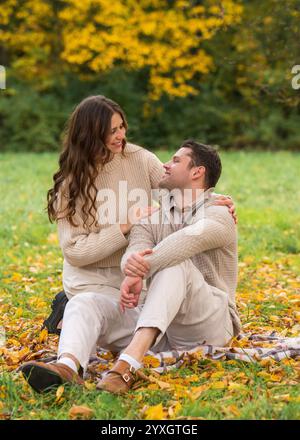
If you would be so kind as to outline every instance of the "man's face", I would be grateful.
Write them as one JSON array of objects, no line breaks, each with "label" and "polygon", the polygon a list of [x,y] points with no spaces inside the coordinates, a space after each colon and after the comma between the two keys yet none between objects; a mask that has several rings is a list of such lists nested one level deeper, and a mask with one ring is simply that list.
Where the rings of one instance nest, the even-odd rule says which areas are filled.
[{"label": "man's face", "polygon": [[191,151],[189,148],[182,147],[174,155],[170,161],[163,165],[165,170],[165,173],[160,182],[159,185],[160,188],[165,188],[171,190],[177,188],[182,190],[186,188],[191,188],[192,179],[191,178],[193,174],[193,168],[190,168],[191,156],[190,157]]}]

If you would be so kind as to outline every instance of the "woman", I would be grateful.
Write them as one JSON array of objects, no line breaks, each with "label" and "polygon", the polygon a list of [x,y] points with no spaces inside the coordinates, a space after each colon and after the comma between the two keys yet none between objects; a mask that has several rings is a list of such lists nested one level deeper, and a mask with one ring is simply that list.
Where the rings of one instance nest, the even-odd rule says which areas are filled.
[{"label": "woman", "polygon": [[[126,142],[127,123],[124,113],[118,104],[102,96],[93,96],[85,99],[78,105],[70,118],[64,141],[64,149],[59,160],[59,170],[54,176],[54,186],[48,193],[48,213],[51,221],[57,221],[60,245],[64,256],[63,279],[64,288],[69,300],[65,309],[63,326],[58,349],[58,362],[54,364],[44,364],[40,362],[30,362],[22,367],[23,373],[33,388],[40,392],[53,385],[58,385],[65,381],[82,382],[79,372],[86,369],[90,355],[96,343],[109,350],[119,351],[127,345],[132,335],[128,330],[138,319],[138,309],[130,309],[123,315],[118,305],[120,287],[123,277],[120,267],[120,261],[128,243],[127,236],[134,222],[152,213],[154,209],[144,203],[143,208],[132,211],[137,190],[151,200],[151,190],[157,188],[164,171],[161,162],[154,154],[136,145]],[[232,200],[226,199],[226,204],[232,207]],[[124,184],[128,195],[124,195]]]},{"label": "woman", "polygon": [[[60,169],[54,176],[54,187],[48,193],[48,211],[50,220],[58,222],[59,240],[65,258],[64,262],[63,281],[66,293],[69,298],[77,293],[85,290],[85,286],[72,281],[78,278],[78,268],[84,266],[102,268],[119,274],[120,259],[127,244],[127,236],[132,226],[125,214],[128,209],[127,201],[120,192],[120,183],[126,183],[128,193],[137,188],[145,191],[150,201],[151,188],[157,188],[162,174],[162,165],[154,154],[138,146],[126,142],[126,134],[127,124],[124,113],[118,105],[105,97],[97,96],[85,99],[75,110],[70,119],[64,143],[64,150],[59,160]],[[106,223],[97,219],[97,208],[101,213],[99,192],[107,189],[113,192],[114,206],[107,206],[107,201],[103,200],[108,210],[115,213],[116,221]],[[154,208],[146,208],[139,214],[139,218],[148,215]],[[90,285],[87,279],[86,287]]]}]

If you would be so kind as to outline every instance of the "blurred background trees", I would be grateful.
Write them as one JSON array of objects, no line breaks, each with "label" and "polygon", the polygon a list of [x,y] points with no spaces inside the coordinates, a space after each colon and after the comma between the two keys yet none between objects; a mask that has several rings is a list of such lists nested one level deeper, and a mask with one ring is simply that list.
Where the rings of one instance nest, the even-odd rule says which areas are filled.
[{"label": "blurred background trees", "polygon": [[229,148],[300,149],[300,134],[299,113],[300,91],[292,88],[292,67],[300,62],[300,4],[298,0],[250,0],[191,1],[181,0],[5,0],[0,2],[0,65],[5,66],[7,71],[6,90],[0,90],[0,150],[57,151],[60,147],[61,133],[68,115],[80,100],[91,94],[103,94],[119,102],[126,112],[130,127],[128,138],[149,148],[176,148],[187,136]]}]

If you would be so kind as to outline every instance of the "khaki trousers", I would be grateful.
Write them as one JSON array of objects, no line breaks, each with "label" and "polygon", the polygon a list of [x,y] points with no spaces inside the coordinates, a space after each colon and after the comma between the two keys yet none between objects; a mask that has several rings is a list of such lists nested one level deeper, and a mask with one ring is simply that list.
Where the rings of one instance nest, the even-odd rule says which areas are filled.
[{"label": "khaki trousers", "polygon": [[64,353],[70,353],[77,358],[83,368],[86,369],[90,355],[94,351],[96,344],[105,349],[118,352],[124,349],[128,345],[137,329],[143,327],[155,327],[159,329],[160,333],[151,349],[156,352],[184,347],[188,349],[200,344],[225,345],[233,335],[233,329],[228,306],[228,295],[222,291],[207,284],[200,272],[189,259],[180,264],[160,271],[152,279],[146,296],[143,290],[140,305],[134,309],[127,309],[123,314],[119,306],[120,288],[123,276],[119,268],[83,269],[64,264],[63,282],[66,293],[69,298],[64,315],[62,330],[59,343],[58,356]]}]

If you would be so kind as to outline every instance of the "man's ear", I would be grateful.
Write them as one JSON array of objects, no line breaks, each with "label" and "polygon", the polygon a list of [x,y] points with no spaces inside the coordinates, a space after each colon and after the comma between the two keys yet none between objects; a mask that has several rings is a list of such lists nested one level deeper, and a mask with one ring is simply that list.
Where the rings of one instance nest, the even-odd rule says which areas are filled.
[{"label": "man's ear", "polygon": [[194,171],[193,170],[192,178],[197,179],[205,176],[205,172],[206,170],[204,166],[198,166],[200,167],[196,167]]}]

